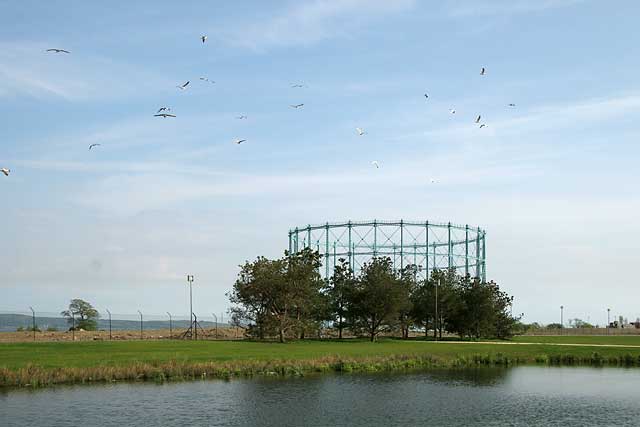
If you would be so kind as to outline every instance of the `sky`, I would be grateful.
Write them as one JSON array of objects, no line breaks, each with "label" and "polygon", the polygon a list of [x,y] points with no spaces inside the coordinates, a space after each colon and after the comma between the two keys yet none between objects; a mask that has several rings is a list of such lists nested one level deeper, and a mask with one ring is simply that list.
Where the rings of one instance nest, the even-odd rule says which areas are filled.
[{"label": "sky", "polygon": [[[613,316],[640,317],[640,290],[634,276],[640,237],[638,183],[640,103],[640,33],[636,30],[640,4],[633,1],[558,0],[460,1],[309,0],[302,1],[171,2],[0,1],[0,167],[11,169],[10,177],[1,176],[0,310],[58,312],[75,297],[116,313],[189,313],[186,274],[194,274],[194,312],[224,312],[229,306],[225,293],[231,289],[241,264],[260,255],[278,258],[287,247],[289,228],[330,221],[381,219],[427,220],[480,226],[487,231],[487,276],[515,297],[514,313],[525,313],[524,321],[559,322],[561,304],[565,319],[578,318],[603,325],[609,307]],[[160,106],[170,106],[176,118],[153,117]],[[65,48],[70,54],[45,53],[48,48]],[[473,122],[480,113],[484,129]],[[175,87],[190,80],[186,91]]]}]

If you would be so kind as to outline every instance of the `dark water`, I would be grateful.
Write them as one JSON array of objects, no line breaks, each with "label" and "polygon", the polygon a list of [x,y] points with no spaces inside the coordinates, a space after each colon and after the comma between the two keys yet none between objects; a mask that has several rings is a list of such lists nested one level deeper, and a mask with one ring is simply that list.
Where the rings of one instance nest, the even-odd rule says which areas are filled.
[{"label": "dark water", "polygon": [[30,391],[20,390],[0,393],[0,426],[343,426],[473,426],[640,426],[640,370],[577,368],[518,367],[506,370],[498,369],[446,371],[406,375],[341,375],[294,379],[267,379],[191,382],[167,384],[122,384],[106,386],[79,386]]}]

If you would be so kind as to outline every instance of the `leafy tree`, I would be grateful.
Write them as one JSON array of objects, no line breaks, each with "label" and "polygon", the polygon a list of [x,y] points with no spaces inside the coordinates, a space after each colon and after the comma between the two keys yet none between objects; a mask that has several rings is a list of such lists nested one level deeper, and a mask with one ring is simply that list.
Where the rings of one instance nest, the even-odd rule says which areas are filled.
[{"label": "leafy tree", "polygon": [[561,329],[564,327],[559,323],[551,323],[546,326],[547,329]]},{"label": "leafy tree", "polygon": [[81,299],[72,299],[68,309],[61,312],[61,315],[66,318],[68,323],[72,325],[75,323],[75,329],[93,330],[97,330],[97,321],[99,318],[99,313],[91,304]]},{"label": "leafy tree", "polygon": [[435,289],[432,282],[427,279],[415,283],[416,285],[410,295],[411,307],[411,316],[416,326],[424,328],[425,332],[425,336],[426,338],[431,324],[435,332],[435,293]]},{"label": "leafy tree", "polygon": [[408,339],[410,327],[414,324],[413,312],[412,308],[413,308],[411,296],[415,293],[415,289],[418,287],[417,276],[417,266],[412,264],[404,267],[401,271],[397,282],[401,292],[398,310],[398,324],[401,330],[402,339]]},{"label": "leafy tree", "polygon": [[355,279],[351,267],[346,259],[340,257],[339,262],[335,267],[333,274],[326,286],[325,291],[328,299],[329,317],[338,331],[339,339],[342,339],[346,321],[349,311],[349,304],[352,292],[355,285]]},{"label": "leafy tree", "polygon": [[391,259],[387,257],[375,257],[368,263],[364,264],[356,282],[355,288],[350,299],[350,312],[355,328],[365,331],[372,342],[376,340],[379,333],[384,330],[390,330],[397,321],[399,312],[403,306],[408,295],[398,281],[393,270]]}]

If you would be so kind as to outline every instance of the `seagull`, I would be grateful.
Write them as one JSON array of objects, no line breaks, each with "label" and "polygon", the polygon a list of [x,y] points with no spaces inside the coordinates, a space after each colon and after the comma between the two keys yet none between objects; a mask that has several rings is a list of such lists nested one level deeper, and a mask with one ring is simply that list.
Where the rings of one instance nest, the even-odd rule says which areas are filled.
[{"label": "seagull", "polygon": [[304,86],[304,84],[299,83],[297,84],[293,84],[292,83],[291,88],[303,88]]},{"label": "seagull", "polygon": [[62,49],[50,48],[52,49],[47,49],[46,52],[62,53],[66,53],[69,54],[70,52],[66,50]]},{"label": "seagull", "polygon": [[238,139],[234,141],[234,143],[239,145],[244,142],[246,142],[246,139]]},{"label": "seagull", "polygon": [[5,176],[9,176],[10,170],[11,169],[4,168],[0,169],[0,170]]},{"label": "seagull", "polygon": [[97,146],[101,146],[101,144],[99,143],[93,143],[95,144],[91,144],[89,147],[89,151],[90,150],[95,147]]},{"label": "seagull", "polygon": [[161,114],[156,114],[153,116],[158,117],[162,117],[164,118],[171,117],[175,118],[176,116],[176,115],[164,113],[159,113]]},{"label": "seagull", "polygon": [[361,128],[357,127],[356,130],[358,132],[359,136],[366,135],[364,134],[368,133]]},{"label": "seagull", "polygon": [[436,179],[432,177],[431,179],[430,177],[430,183],[433,184],[437,183],[437,180]]},{"label": "seagull", "polygon": [[486,123],[485,125],[484,123],[479,126],[480,129],[484,127],[486,127]]},{"label": "seagull", "polygon": [[209,80],[207,77],[200,77],[199,79],[203,81],[205,81],[213,84],[216,82],[214,81]]},{"label": "seagull", "polygon": [[208,37],[206,35],[202,35],[200,38],[203,44],[204,44]]},{"label": "seagull", "polygon": [[188,85],[189,85],[190,81],[186,81],[184,84],[176,86],[178,88],[181,90],[185,90]]},{"label": "seagull", "polygon": [[485,67],[482,67],[480,73],[480,75],[484,76],[486,72]]},{"label": "seagull", "polygon": [[478,115],[475,121],[475,123],[479,123],[481,118],[481,115]]},{"label": "seagull", "polygon": [[166,107],[162,106],[164,107],[159,108],[157,112],[158,113],[162,112],[163,111],[171,111],[171,108],[170,107]]},{"label": "seagull", "polygon": [[517,105],[513,103],[509,103],[508,106],[510,107],[514,107]]},{"label": "seagull", "polygon": [[297,109],[302,107],[304,106],[303,102],[302,104],[290,105],[290,107]]},{"label": "seagull", "polygon": [[375,161],[373,161],[370,163],[378,169],[380,168],[378,167],[380,167],[378,162],[374,160]]},{"label": "seagull", "polygon": [[451,114],[455,114],[456,112],[456,110],[454,109],[449,109],[449,111]]},{"label": "seagull", "polygon": [[424,96],[427,100],[429,98],[428,94],[425,93]]},{"label": "seagull", "polygon": [[243,120],[243,119],[247,119],[247,116],[245,115],[239,115],[241,116],[237,116],[236,119]]}]

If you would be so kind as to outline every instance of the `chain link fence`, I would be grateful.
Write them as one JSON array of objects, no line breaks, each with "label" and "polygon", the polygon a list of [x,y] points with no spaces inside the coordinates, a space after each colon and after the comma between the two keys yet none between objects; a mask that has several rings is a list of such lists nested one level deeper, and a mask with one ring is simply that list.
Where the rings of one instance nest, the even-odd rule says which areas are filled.
[{"label": "chain link fence", "polygon": [[99,312],[95,330],[83,330],[77,317],[65,318],[60,312],[20,311],[0,311],[0,342],[39,341],[63,341],[161,339],[238,339],[243,337],[242,329],[230,326],[228,322],[229,318],[226,313],[194,313],[193,323],[188,314],[175,314],[168,312],[164,314],[146,314],[141,312],[125,314],[105,311]]}]

